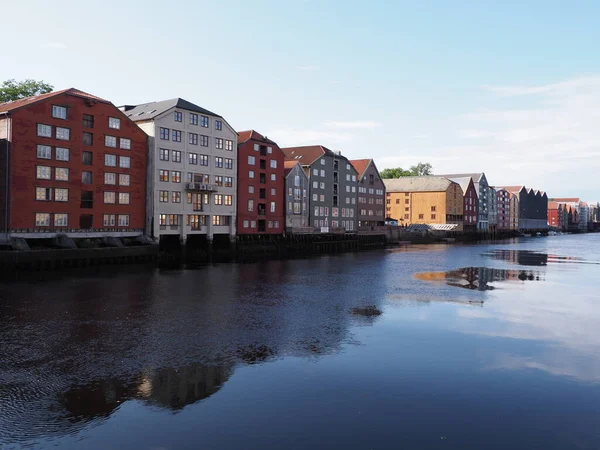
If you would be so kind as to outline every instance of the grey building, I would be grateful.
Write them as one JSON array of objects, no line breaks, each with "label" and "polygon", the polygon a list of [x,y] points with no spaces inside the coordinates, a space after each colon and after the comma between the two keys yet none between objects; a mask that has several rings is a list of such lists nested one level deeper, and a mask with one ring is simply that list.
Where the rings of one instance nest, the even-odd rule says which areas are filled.
[{"label": "grey building", "polygon": [[440,176],[452,179],[466,177],[472,178],[476,190],[479,198],[478,227],[477,226],[478,231],[489,231],[489,219],[490,209],[493,205],[490,204],[490,200],[489,185],[486,177],[484,173],[464,173],[462,174],[441,174]]},{"label": "grey building", "polygon": [[221,116],[180,98],[148,103],[135,106],[129,105],[119,108],[150,136],[149,143],[147,181],[147,232],[156,239],[166,235],[176,235],[185,241],[189,235],[205,235],[208,240],[212,240],[214,235],[228,235],[231,239],[236,233],[236,211],[237,167],[237,133]]},{"label": "grey building", "polygon": [[385,185],[380,175],[373,159],[362,159],[358,160],[351,160],[350,162],[356,170],[358,174],[358,193],[357,197],[358,207],[358,223],[359,227],[365,227],[380,226],[385,224]]},{"label": "grey building", "polygon": [[310,182],[309,199],[309,225],[325,232],[343,229],[347,232],[356,232],[358,227],[357,206],[357,172],[347,158],[321,145],[282,148],[287,161],[298,161],[302,166]]},{"label": "grey building", "polygon": [[285,173],[285,194],[286,216],[286,232],[300,231],[309,227],[309,190],[310,192],[309,180],[302,167],[299,161],[285,161],[284,165]]}]

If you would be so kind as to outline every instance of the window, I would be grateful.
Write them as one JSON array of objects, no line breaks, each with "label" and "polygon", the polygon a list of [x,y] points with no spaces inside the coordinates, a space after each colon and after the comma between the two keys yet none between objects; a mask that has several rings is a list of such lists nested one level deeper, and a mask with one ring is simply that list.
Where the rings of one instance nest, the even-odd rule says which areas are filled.
[{"label": "window", "polygon": [[325,170],[321,170],[320,173],[321,176],[324,177],[325,177]]},{"label": "window", "polygon": [[325,159],[321,159],[320,161],[321,165],[325,165],[326,164]]},{"label": "window", "polygon": [[232,206],[233,198],[233,196],[231,195],[224,195],[224,204],[227,206]]},{"label": "window", "polygon": [[68,225],[68,214],[57,213],[55,214],[54,215],[54,226],[57,227],[67,227]]},{"label": "window", "polygon": [[92,172],[86,171],[82,171],[82,184],[92,184]]},{"label": "window", "polygon": [[419,216],[419,219],[423,219],[424,218],[424,214],[419,214],[418,218]]},{"label": "window", "polygon": [[51,147],[46,145],[37,145],[37,157],[41,159],[50,159],[52,158],[52,154]]},{"label": "window", "polygon": [[222,130],[222,121],[220,120],[215,120],[215,129],[218,130]]},{"label": "window", "polygon": [[189,144],[194,145],[198,145],[198,134],[194,133],[189,133]]},{"label": "window", "polygon": [[232,151],[233,151],[233,141],[229,140],[226,140],[225,143],[225,150]]},{"label": "window", "polygon": [[319,183],[317,181],[313,181],[313,187],[314,189],[318,189],[319,187]]},{"label": "window", "polygon": [[83,151],[82,154],[82,164],[85,165],[92,165],[93,163],[93,156],[92,152]]},{"label": "window", "polygon": [[177,111],[175,111],[174,114],[174,121],[178,122],[182,122],[183,118],[183,114],[181,112]]},{"label": "window", "polygon": [[248,187],[248,193],[254,193],[254,186],[250,185]]},{"label": "window", "polygon": [[254,200],[250,199],[247,203],[247,211],[250,212],[254,211]]},{"label": "window", "polygon": [[233,160],[229,158],[225,158],[225,168],[228,169],[233,169]]},{"label": "window", "polygon": [[249,226],[249,222],[248,220],[244,220],[243,223],[243,228],[248,228]]},{"label": "window", "polygon": [[175,183],[180,183],[181,181],[181,172],[179,171],[172,171],[171,174],[171,181]]},{"label": "window", "polygon": [[208,136],[202,135],[200,135],[200,145],[204,147],[208,147],[209,145],[209,140]]},{"label": "window", "polygon": [[104,184],[107,185],[115,185],[116,183],[116,174],[114,173],[108,173],[108,172],[104,174]]},{"label": "window", "polygon": [[131,148],[131,140],[127,138],[120,138],[120,148],[123,149],[130,150]]},{"label": "window", "polygon": [[114,167],[116,167],[116,155],[109,154],[105,154],[105,166]]},{"label": "window", "polygon": [[267,152],[268,154],[272,154],[272,147],[268,146],[270,147],[267,147]]},{"label": "window", "polygon": [[169,199],[169,191],[164,190],[160,190],[159,193],[159,202],[162,203],[168,203]]},{"label": "window", "polygon": [[215,176],[215,185],[219,186],[223,186],[223,177],[221,176]]},{"label": "window", "polygon": [[256,161],[256,160],[255,156],[250,156],[249,154],[248,159],[248,164],[251,165],[255,165]]},{"label": "window", "polygon": [[209,126],[209,118],[206,116],[201,116],[200,126],[208,128]]},{"label": "window", "polygon": [[131,159],[130,157],[120,156],[119,161],[119,167],[124,168],[130,168],[131,164]]},{"label": "window", "polygon": [[167,170],[159,170],[159,181],[164,182],[168,182],[169,180],[169,171]]},{"label": "window", "polygon": [[82,140],[84,145],[89,145],[89,146],[93,145],[93,134],[88,132],[83,132],[83,138]]},{"label": "window", "polygon": [[55,168],[55,180],[60,181],[68,181],[69,179],[69,169],[67,168]]},{"label": "window", "polygon": [[223,158],[221,157],[215,157],[215,167],[220,168],[224,167],[223,166]]},{"label": "window", "polygon": [[118,218],[118,226],[122,227],[126,227],[129,226],[129,215],[119,215]]},{"label": "window", "polygon": [[55,154],[56,160],[63,161],[69,161],[69,149],[65,148],[57,147],[55,150]]},{"label": "window", "polygon": [[405,204],[409,204],[409,199],[405,199]]},{"label": "window", "polygon": [[313,202],[314,201],[318,201],[318,194],[314,193],[312,197]]},{"label": "window", "polygon": [[162,148],[160,149],[159,150],[159,159],[163,161],[169,161],[169,153],[170,153],[168,149],[164,149]]},{"label": "window", "polygon": [[182,136],[182,135],[181,131],[177,130],[172,130],[172,140],[175,142],[181,142]]},{"label": "window", "polygon": [[122,186],[130,186],[130,175],[128,174],[119,174],[119,185]]},{"label": "window", "polygon": [[119,192],[119,204],[129,204],[130,202],[130,194],[121,192],[120,194]]},{"label": "window", "polygon": [[115,222],[116,216],[113,214],[104,214],[103,217],[103,226],[107,227],[111,226],[115,226]]},{"label": "window", "polygon": [[248,174],[249,174],[249,178],[253,179],[255,176],[255,175],[254,171],[249,171]]},{"label": "window", "polygon": [[351,177],[350,174],[346,174],[346,181],[350,181]]},{"label": "window", "polygon": [[194,113],[190,113],[189,116],[190,124],[193,125],[198,125],[198,115]]},{"label": "window", "polygon": [[162,226],[166,226],[167,224],[167,215],[165,214],[160,214],[159,217],[159,225]]},{"label": "window", "polygon": [[70,138],[70,129],[66,128],[56,127],[56,139],[63,140],[69,140]]},{"label": "window", "polygon": [[436,206],[431,206],[431,212],[436,212]]},{"label": "window", "polygon": [[355,182],[357,181],[357,179],[356,175],[352,175],[352,181]]},{"label": "window", "polygon": [[276,190],[275,188],[271,188],[271,192],[270,190],[272,196],[275,196],[276,194]]},{"label": "window", "polygon": [[276,181],[276,174],[274,173],[272,173],[270,177],[271,181]]},{"label": "window", "polygon": [[37,136],[46,137],[52,137],[52,127],[49,125],[41,124],[37,124]]},{"label": "window", "polygon": [[104,192],[104,203],[107,204],[114,204],[116,200],[116,193],[114,192]]},{"label": "window", "polygon": [[215,145],[216,149],[223,149],[223,139],[221,138],[215,138]]},{"label": "window", "polygon": [[314,176],[318,176],[319,174],[319,170],[315,168],[313,170],[313,174]]},{"label": "window", "polygon": [[273,168],[277,168],[277,160],[270,160],[270,167]]},{"label": "window", "polygon": [[224,178],[225,182],[224,183],[225,187],[232,187],[233,185],[233,178],[231,177],[226,177]]},{"label": "window", "polygon": [[172,161],[174,162],[181,163],[181,160],[182,156],[181,151],[175,150],[173,150],[172,153]]},{"label": "window", "polygon": [[83,126],[87,128],[93,128],[94,126],[94,116],[92,115],[83,114]]},{"label": "window", "polygon": [[214,197],[214,204],[217,205],[222,205],[223,203],[223,195],[219,194],[215,194]]},{"label": "window", "polygon": [[320,182],[320,187],[321,189],[325,189],[325,184],[324,182]]},{"label": "window", "polygon": [[36,187],[36,200],[41,201],[48,201],[52,200],[52,188]]},{"label": "window", "polygon": [[181,203],[181,192],[175,191],[173,191],[172,194],[171,199],[172,203]]},{"label": "window", "polygon": [[188,158],[188,160],[189,164],[196,165],[198,164],[198,154],[194,153],[189,153]]},{"label": "window", "polygon": [[431,214],[431,219],[436,219],[436,214]]},{"label": "window", "polygon": [[161,126],[160,131],[160,139],[165,140],[169,140],[169,131],[171,131],[167,128],[162,128]]},{"label": "window", "polygon": [[218,226],[228,226],[230,223],[230,217],[228,216],[213,216],[213,225]]},{"label": "window", "polygon": [[55,190],[54,200],[58,202],[68,202],[69,200],[69,189],[57,188]]},{"label": "window", "polygon": [[276,202],[272,201],[270,203],[270,211],[271,213],[275,213],[276,209]]},{"label": "window", "polygon": [[40,227],[45,226],[49,226],[50,224],[50,214],[48,213],[36,213],[36,226]]},{"label": "window", "polygon": [[67,116],[67,110],[66,108],[61,106],[53,105],[52,108],[52,117],[66,120]]}]

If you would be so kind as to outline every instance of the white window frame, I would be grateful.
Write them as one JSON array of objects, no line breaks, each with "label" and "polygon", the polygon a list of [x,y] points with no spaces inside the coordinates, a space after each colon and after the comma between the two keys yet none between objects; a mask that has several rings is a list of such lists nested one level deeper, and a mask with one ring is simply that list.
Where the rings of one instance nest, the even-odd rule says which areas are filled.
[{"label": "white window frame", "polygon": [[108,126],[111,129],[115,129],[119,130],[120,129],[121,121],[119,118],[111,117],[109,117]]}]

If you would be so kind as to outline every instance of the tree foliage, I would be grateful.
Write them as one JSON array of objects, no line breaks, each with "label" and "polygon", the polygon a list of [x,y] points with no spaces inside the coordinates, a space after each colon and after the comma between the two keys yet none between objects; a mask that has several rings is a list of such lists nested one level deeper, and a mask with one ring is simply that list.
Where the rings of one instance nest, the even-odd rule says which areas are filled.
[{"label": "tree foliage", "polygon": [[0,86],[0,103],[3,103],[16,100],[27,97],[48,93],[53,91],[54,87],[51,85],[42,81],[38,81],[31,79],[21,81],[17,81],[13,79],[10,79],[3,82]]},{"label": "tree foliage", "polygon": [[385,169],[380,172],[381,177],[385,179],[390,179],[403,177],[408,176],[421,176],[432,175],[433,168],[430,163],[425,163],[419,162],[417,165],[411,166],[409,170],[402,169],[401,167],[395,168],[391,168]]}]

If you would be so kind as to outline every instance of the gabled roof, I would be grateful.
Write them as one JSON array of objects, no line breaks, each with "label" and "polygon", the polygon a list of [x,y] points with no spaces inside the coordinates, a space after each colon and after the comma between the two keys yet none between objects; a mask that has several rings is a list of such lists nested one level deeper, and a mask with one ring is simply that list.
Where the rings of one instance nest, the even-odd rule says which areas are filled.
[{"label": "gabled roof", "polygon": [[483,178],[484,174],[483,172],[481,173],[473,173],[451,174],[440,174],[439,176],[445,177],[450,179],[455,178],[461,178],[468,177],[472,178],[475,183],[477,183]]},{"label": "gabled roof", "polygon": [[[455,182],[460,185],[463,192],[463,195],[466,195],[468,189],[470,184],[472,183],[472,178],[470,177],[457,177],[455,178],[445,177]],[[479,195],[479,193],[476,194]]]},{"label": "gabled roof", "polygon": [[292,170],[296,165],[300,165],[301,166],[300,162],[295,160],[288,160],[284,161],[284,173],[286,178]]},{"label": "gabled roof", "polygon": [[278,145],[275,142],[262,135],[254,130],[247,130],[238,132],[238,145],[246,142],[250,140],[254,140],[274,145]]},{"label": "gabled roof", "polygon": [[290,147],[280,149],[284,152],[286,160],[298,160],[302,165],[306,166],[310,165],[323,155],[336,156],[336,154],[331,150],[321,145],[314,145],[310,146]]},{"label": "gabled roof", "polygon": [[497,186],[497,188],[506,190],[507,191],[510,193],[517,193],[521,191],[526,186]]},{"label": "gabled roof", "polygon": [[0,104],[0,113],[6,112],[10,112],[23,107],[57,96],[65,94],[92,100],[98,102],[110,104],[111,102],[101,98],[92,95],[74,88],[70,88],[62,90],[25,98],[10,102]]},{"label": "gabled roof", "polygon": [[548,202],[548,210],[553,209],[558,209],[559,205],[559,203],[557,202],[552,201]]},{"label": "gabled roof", "polygon": [[580,198],[551,198],[550,201],[553,201],[561,203],[578,203],[580,202]]},{"label": "gabled roof", "polygon": [[445,192],[451,184],[458,184],[444,177],[438,176],[420,176],[416,177],[401,177],[397,179],[383,179],[387,192]]},{"label": "gabled roof", "polygon": [[178,108],[202,114],[221,118],[221,116],[181,98],[176,98],[167,100],[142,104],[134,106],[122,106],[121,108],[125,115],[134,121],[141,121],[150,120],[163,113],[173,108]]},{"label": "gabled roof", "polygon": [[359,179],[360,180],[363,176],[370,163],[374,160],[371,159],[360,159],[356,160],[351,160],[349,161],[358,173]]}]

